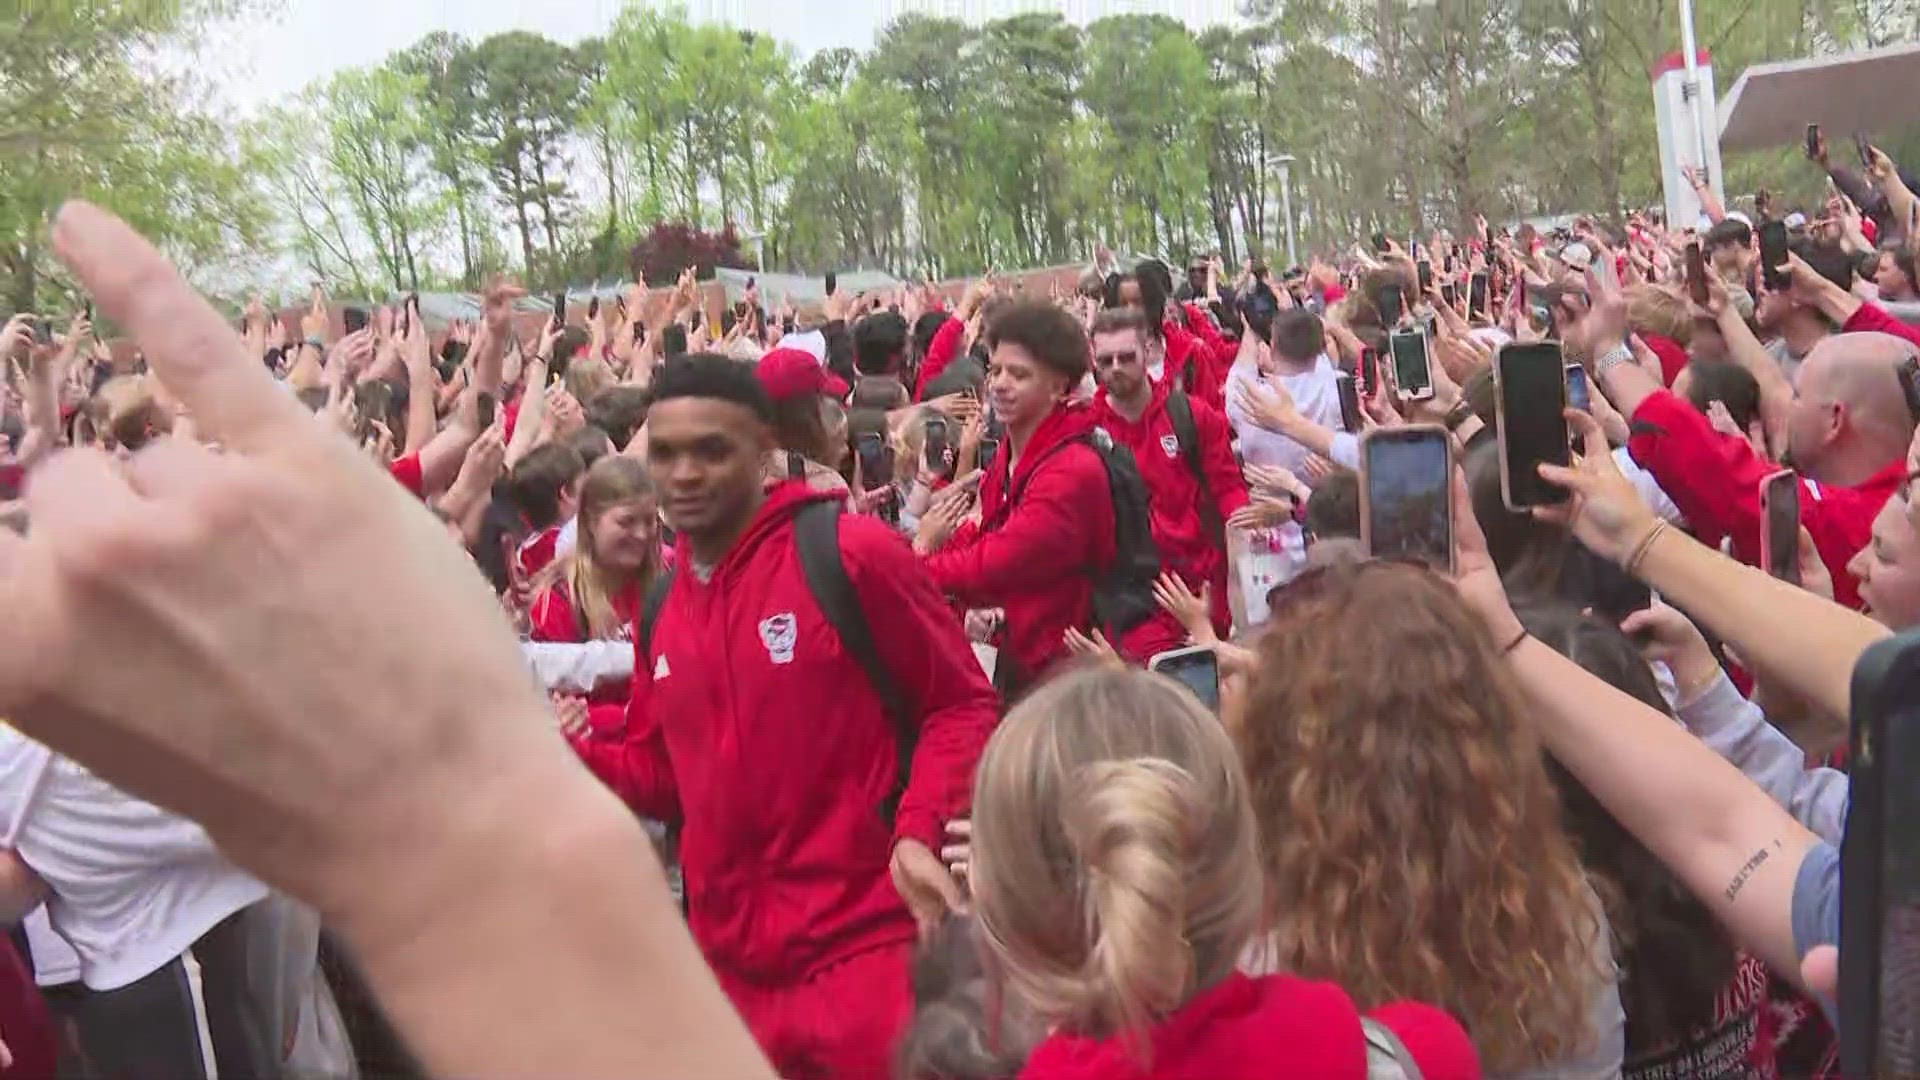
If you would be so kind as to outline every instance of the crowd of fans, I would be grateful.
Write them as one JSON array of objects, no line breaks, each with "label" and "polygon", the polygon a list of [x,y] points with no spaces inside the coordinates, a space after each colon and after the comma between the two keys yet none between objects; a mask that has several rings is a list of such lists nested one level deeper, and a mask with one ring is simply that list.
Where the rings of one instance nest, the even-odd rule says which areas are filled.
[{"label": "crowd of fans", "polygon": [[[70,319],[17,314],[0,328],[0,520],[0,923],[0,1077],[697,1076],[820,1078],[1628,1077],[1657,1080],[1839,1076],[1840,843],[1849,818],[1851,681],[1863,652],[1919,621],[1920,216],[1913,182],[1871,147],[1860,172],[1829,162],[1823,139],[1808,148],[1835,181],[1824,207],[1725,211],[1685,228],[1654,216],[1372,239],[1290,270],[1096,259],[1072,290],[1038,294],[983,276],[953,304],[928,285],[772,311],[755,295],[708,310],[691,276],[515,332],[521,289],[494,284],[474,322],[430,326],[412,297],[334,324],[318,290],[296,326],[253,304],[235,331],[126,225],[83,203],[62,210],[51,241],[89,301]],[[1571,463],[1537,470],[1564,502],[1515,510],[1497,358],[1556,341],[1575,381]],[[1428,424],[1459,466],[1423,515],[1446,525],[1442,556],[1390,559],[1364,458],[1371,439]],[[1767,539],[1781,470],[1798,503],[1797,543]],[[1904,1029],[1918,1006],[1889,991],[1873,1024]],[[94,304],[133,344],[100,344]]]}]

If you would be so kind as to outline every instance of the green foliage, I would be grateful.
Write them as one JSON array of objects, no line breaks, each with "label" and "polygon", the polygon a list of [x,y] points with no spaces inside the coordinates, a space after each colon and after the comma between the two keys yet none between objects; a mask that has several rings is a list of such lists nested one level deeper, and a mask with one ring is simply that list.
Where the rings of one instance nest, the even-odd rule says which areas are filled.
[{"label": "green foliage", "polygon": [[0,154],[0,305],[13,309],[59,306],[66,288],[48,254],[46,236],[52,213],[69,197],[89,198],[120,213],[191,270],[224,260],[259,243],[267,224],[266,207],[254,194],[226,126],[198,106],[197,86],[185,76],[165,76],[154,59],[163,48],[175,47],[212,22],[235,14],[238,5],[227,0],[175,0],[125,4],[105,2],[42,3],[35,0],[0,0]]},{"label": "green foliage", "polygon": [[[1577,211],[1609,214],[1659,199],[1650,68],[1679,41],[1673,0],[1243,0],[1240,21],[1199,31],[1167,16],[1113,15],[1083,27],[1037,12],[977,24],[913,13],[883,26],[870,50],[831,49],[806,58],[760,34],[691,20],[681,7],[629,3],[601,36],[569,46],[523,31],[472,41],[438,31],[365,70],[338,73],[257,120],[236,149],[218,120],[197,111],[186,86],[157,77],[139,58],[191,35],[244,0],[79,1],[64,8],[0,0],[21,12],[25,30],[0,31],[0,152],[0,271],[16,297],[43,287],[45,217],[64,194],[97,193],[191,259],[213,259],[241,244],[259,244],[270,211],[279,243],[313,275],[361,295],[413,287],[475,287],[490,274],[511,270],[537,288],[623,274],[631,248],[662,222],[740,234],[743,251],[765,266],[814,272],[859,266],[935,275],[1082,260],[1100,243],[1122,252],[1285,258],[1284,194],[1290,192],[1300,256],[1355,237]],[[1920,0],[1695,0],[1700,44],[1713,52],[1722,89],[1754,62],[1905,40],[1920,34]],[[1730,196],[1767,184],[1786,203],[1812,204],[1824,185],[1820,174],[1784,150],[1729,160]]]}]

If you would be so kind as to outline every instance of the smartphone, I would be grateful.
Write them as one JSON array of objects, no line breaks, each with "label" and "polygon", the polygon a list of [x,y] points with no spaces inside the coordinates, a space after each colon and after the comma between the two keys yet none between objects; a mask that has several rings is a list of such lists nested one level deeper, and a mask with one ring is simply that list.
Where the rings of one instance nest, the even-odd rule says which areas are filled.
[{"label": "smartphone", "polygon": [[1472,274],[1470,278],[1469,309],[1470,313],[1486,313],[1490,283],[1488,274],[1483,271]]},{"label": "smartphone", "polygon": [[358,307],[350,306],[342,309],[342,321],[345,332],[349,334],[358,332],[367,326],[370,318],[366,309]]},{"label": "smartphone", "polygon": [[1336,385],[1338,393],[1343,427],[1349,433],[1361,432],[1363,425],[1358,391],[1353,376],[1344,372],[1336,375]]},{"label": "smartphone", "polygon": [[43,317],[37,317],[32,320],[32,327],[36,344],[43,346],[53,344],[53,325],[51,320]]},{"label": "smartphone", "polygon": [[862,432],[856,438],[855,448],[858,455],[864,490],[872,490],[891,482],[891,469],[887,459],[890,449],[881,435],[876,432]]},{"label": "smartphone", "polygon": [[824,275],[824,285],[825,293],[828,297],[834,295],[837,289],[837,273],[830,271]]},{"label": "smartphone", "polygon": [[1417,266],[1418,287],[1423,295],[1433,287],[1433,274],[1431,264],[1427,262],[1419,262]]},{"label": "smartphone", "polygon": [[925,421],[924,438],[924,453],[925,467],[929,470],[950,478],[949,462],[947,456],[949,445],[949,424],[946,418],[938,416],[931,416]]},{"label": "smartphone", "polygon": [[1453,567],[1451,480],[1454,467],[1452,444],[1447,432],[1439,426],[1417,425],[1375,429],[1361,437],[1361,529],[1363,543],[1372,558],[1414,559],[1451,574]]},{"label": "smartphone", "polygon": [[1377,253],[1386,253],[1389,249],[1389,243],[1386,236],[1383,232],[1376,232],[1371,235],[1370,240],[1373,250]]},{"label": "smartphone", "polygon": [[1874,156],[1872,152],[1872,145],[1863,133],[1855,133],[1853,137],[1862,168],[1871,171],[1874,163]]},{"label": "smartphone", "polygon": [[1685,276],[1689,294],[1694,303],[1703,307],[1710,302],[1710,293],[1706,277],[1707,271],[1703,251],[1699,243],[1693,242],[1687,245],[1685,256]]},{"label": "smartphone", "polygon": [[597,318],[600,310],[600,300],[597,295],[590,298],[587,310],[587,316],[589,320]]},{"label": "smartphone", "polygon": [[553,294],[552,307],[553,315],[559,325],[564,326],[566,322],[567,310],[567,294],[563,291]]},{"label": "smartphone", "polygon": [[1896,368],[1896,373],[1909,414],[1920,423],[1920,358],[1909,356],[1902,360]]},{"label": "smartphone", "polygon": [[1452,283],[1443,283],[1440,289],[1442,299],[1447,305],[1452,306],[1457,303],[1457,289]]},{"label": "smartphone", "polygon": [[1820,133],[1821,129],[1819,124],[1815,123],[1806,124],[1805,145],[1806,154],[1810,158],[1817,157],[1819,150]]},{"label": "smartphone", "polygon": [[1443,257],[1442,268],[1444,272],[1450,275],[1453,273],[1455,264],[1453,254],[1449,250]]},{"label": "smartphone", "polygon": [[1763,478],[1758,486],[1764,524],[1760,532],[1761,565],[1772,577],[1797,585],[1802,583],[1798,560],[1798,540],[1801,518],[1799,478],[1792,470],[1782,470]]},{"label": "smartphone", "polygon": [[977,453],[976,469],[983,471],[993,464],[1000,444],[1000,439],[993,436],[984,436],[979,441]]},{"label": "smartphone", "polygon": [[491,393],[483,392],[478,394],[477,405],[478,419],[482,430],[489,428],[494,424],[497,402],[495,396]]},{"label": "smartphone", "polygon": [[413,319],[418,316],[419,304],[419,297],[417,293],[409,293],[404,297],[400,316],[400,333],[404,335],[410,333],[413,323]]},{"label": "smartphone", "polygon": [[1359,370],[1360,388],[1369,394],[1376,394],[1381,386],[1379,353],[1371,347],[1362,346]]},{"label": "smartphone", "polygon": [[1920,809],[1920,729],[1920,632],[1910,631],[1873,645],[1862,654],[1851,679],[1849,776],[1850,795],[1841,848],[1841,916],[1839,1011],[1841,1074],[1849,1077],[1920,1076],[1920,837],[1910,827]]},{"label": "smartphone", "polygon": [[1389,329],[1396,327],[1403,319],[1405,307],[1403,293],[1401,286],[1395,284],[1383,286],[1378,293],[1378,303],[1383,325]]},{"label": "smartphone", "polygon": [[1789,252],[1788,230],[1784,222],[1775,220],[1762,223],[1758,230],[1760,245],[1762,269],[1766,286],[1775,291],[1784,290],[1791,285],[1791,274],[1787,267]]},{"label": "smartphone", "polygon": [[1586,370],[1580,363],[1567,363],[1564,370],[1568,405],[1572,408],[1588,413],[1592,413],[1592,401],[1590,380]]},{"label": "smartphone", "polygon": [[1497,445],[1504,505],[1514,511],[1567,501],[1569,493],[1539,477],[1537,467],[1543,463],[1566,467],[1571,465],[1570,435],[1566,418],[1567,388],[1563,355],[1559,342],[1547,341],[1535,343],[1511,342],[1499,347],[1494,364]]},{"label": "smartphone", "polygon": [[1424,330],[1416,329],[1392,333],[1390,340],[1394,374],[1401,396],[1421,401],[1430,398],[1434,394],[1428,338]]},{"label": "smartphone", "polygon": [[1165,675],[1188,689],[1211,711],[1218,711],[1220,705],[1218,657],[1212,647],[1196,646],[1158,653],[1149,660],[1149,670]]}]

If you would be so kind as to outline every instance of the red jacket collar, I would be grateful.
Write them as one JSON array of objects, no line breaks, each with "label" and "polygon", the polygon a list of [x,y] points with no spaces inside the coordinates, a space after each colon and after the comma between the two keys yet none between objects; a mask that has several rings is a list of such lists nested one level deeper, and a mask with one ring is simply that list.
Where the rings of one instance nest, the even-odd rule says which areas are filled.
[{"label": "red jacket collar", "polygon": [[[771,534],[790,520],[800,507],[813,502],[845,500],[845,493],[813,491],[803,480],[782,480],[767,488],[765,498],[755,517],[714,569],[712,580],[717,580],[754,556]],[[677,575],[687,578],[689,586],[698,584],[697,576],[693,575],[691,547],[683,536],[676,543],[674,561]]]},{"label": "red jacket collar", "polygon": [[1108,423],[1130,425],[1148,420],[1164,409],[1172,388],[1171,380],[1156,381],[1149,379],[1150,399],[1138,422],[1129,420],[1111,403],[1110,396],[1104,387],[1096,392],[1092,407],[1095,425]]}]

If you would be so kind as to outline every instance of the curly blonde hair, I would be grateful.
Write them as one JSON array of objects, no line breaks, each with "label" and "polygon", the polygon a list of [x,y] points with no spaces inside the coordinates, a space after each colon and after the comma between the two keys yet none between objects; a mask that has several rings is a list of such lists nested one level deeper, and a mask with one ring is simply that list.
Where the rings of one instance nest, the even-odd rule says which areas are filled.
[{"label": "curly blonde hair", "polygon": [[1223,726],[1190,693],[1163,677],[1142,672],[1097,669],[1055,678],[1022,701],[997,729],[982,756],[974,785],[971,871],[979,926],[1010,993],[1039,1023],[1091,1038],[1120,1038],[1140,1050],[1148,1027],[1230,973],[1260,925],[1262,903],[1255,826],[1239,761]]},{"label": "curly blonde hair", "polygon": [[1589,1017],[1593,992],[1614,976],[1596,953],[1601,912],[1559,818],[1558,800],[1521,695],[1486,630],[1445,579],[1417,567],[1374,562],[1318,570],[1288,587],[1264,637],[1239,740],[1262,833],[1268,902],[1277,921],[1249,965],[1339,982],[1363,1010],[1398,1000],[1419,1000],[1448,1009],[1466,1026],[1490,1072],[1551,1063],[1593,1045]]}]

